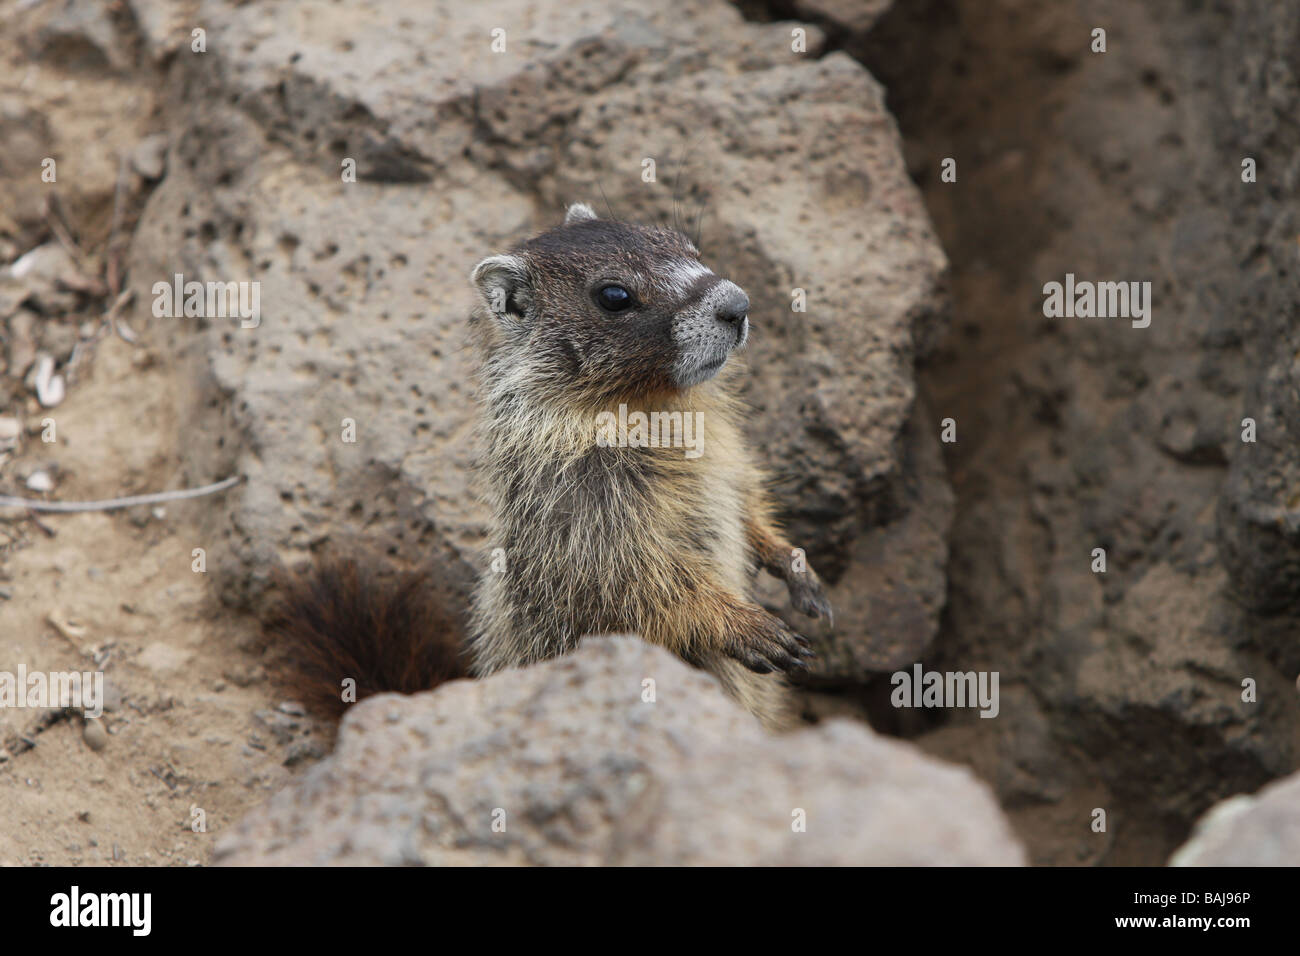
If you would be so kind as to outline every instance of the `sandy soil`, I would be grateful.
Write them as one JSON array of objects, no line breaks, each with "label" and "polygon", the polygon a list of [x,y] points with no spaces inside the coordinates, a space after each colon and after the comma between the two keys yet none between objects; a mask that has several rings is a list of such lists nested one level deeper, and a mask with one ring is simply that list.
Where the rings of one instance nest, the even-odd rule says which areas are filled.
[{"label": "sandy soil", "polygon": [[[153,509],[30,517],[24,510],[0,509],[0,671],[103,671],[107,692],[102,750],[90,747],[79,712],[0,709],[0,864],[189,864],[205,862],[221,829],[283,784],[302,757],[323,751],[314,736],[321,728],[276,708],[282,701],[265,670],[257,622],[222,608],[210,597],[210,576],[191,570],[193,548],[202,547],[193,520],[214,498]],[[109,286],[149,186],[123,173],[124,161],[148,134],[164,127],[156,102],[158,84],[148,77],[102,67],[75,47],[32,51],[42,20],[56,9],[49,3],[22,15],[6,10],[0,20],[0,266],[57,236],[42,205],[54,194],[85,273]],[[179,365],[145,333],[135,346],[109,333],[91,348],[86,332],[98,329],[113,296],[89,295],[70,313],[50,309],[36,324],[36,344],[68,357],[50,342],[83,343],[65,401],[45,410],[3,360],[12,343],[0,340],[0,415],[21,420],[25,435],[16,450],[0,454],[0,494],[30,495],[24,480],[35,469],[55,477],[51,499],[101,499],[176,487],[180,480]],[[58,187],[39,183],[41,158],[58,156]],[[54,418],[57,441],[42,443],[39,424]],[[207,832],[193,832],[191,807],[203,810]]]},{"label": "sandy soil", "polygon": [[[285,765],[315,751],[312,722],[282,710],[260,658],[256,622],[221,609],[210,596],[208,575],[192,571],[192,549],[204,546],[193,531],[192,516],[206,504],[201,500],[119,512],[44,516],[39,520],[52,535],[24,516],[0,524],[11,540],[0,558],[8,600],[0,601],[0,659],[3,669],[104,670],[107,744],[98,752],[86,742],[81,715],[28,710],[8,711],[0,725],[7,756],[0,768],[0,864],[193,864],[207,861],[216,834],[284,783],[291,771]],[[34,463],[58,462],[60,499],[91,499],[164,488],[175,473],[177,432],[172,371],[147,349],[110,338],[99,346],[91,375],[52,413],[58,424],[58,445],[29,440],[22,454],[0,472],[0,481]],[[193,832],[194,808],[203,810],[207,832]],[[71,640],[50,623],[51,618],[70,623]]]}]

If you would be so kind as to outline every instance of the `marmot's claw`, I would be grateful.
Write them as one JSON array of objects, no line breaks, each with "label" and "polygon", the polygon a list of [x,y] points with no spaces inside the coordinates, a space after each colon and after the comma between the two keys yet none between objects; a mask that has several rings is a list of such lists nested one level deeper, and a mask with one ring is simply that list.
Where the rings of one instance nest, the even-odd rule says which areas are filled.
[{"label": "marmot's claw", "polygon": [[833,609],[826,595],[820,580],[810,571],[792,574],[788,582],[788,588],[794,608],[801,613],[814,618],[825,617],[833,626]]},{"label": "marmot's claw", "polygon": [[750,670],[757,673],[788,672],[807,669],[806,660],[814,656],[807,639],[791,629],[783,621],[767,614],[761,630],[756,634],[742,640],[731,654]]}]

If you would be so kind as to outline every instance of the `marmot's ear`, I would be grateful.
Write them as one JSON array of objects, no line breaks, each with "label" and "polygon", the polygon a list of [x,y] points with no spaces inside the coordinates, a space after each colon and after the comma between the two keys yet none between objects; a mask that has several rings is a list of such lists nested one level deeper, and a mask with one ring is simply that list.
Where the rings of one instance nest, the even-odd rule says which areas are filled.
[{"label": "marmot's ear", "polygon": [[585,203],[573,203],[568,208],[564,222],[567,224],[587,220],[593,220],[598,218],[591,206]]},{"label": "marmot's ear", "polygon": [[495,255],[482,260],[471,273],[471,279],[489,311],[499,318],[520,321],[524,319],[532,297],[527,265],[521,257],[513,255]]}]

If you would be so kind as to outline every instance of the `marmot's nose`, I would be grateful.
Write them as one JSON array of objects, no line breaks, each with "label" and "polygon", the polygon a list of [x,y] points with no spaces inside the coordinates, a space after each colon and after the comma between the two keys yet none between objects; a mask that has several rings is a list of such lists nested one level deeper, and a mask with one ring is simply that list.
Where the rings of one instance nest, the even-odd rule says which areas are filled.
[{"label": "marmot's nose", "polygon": [[746,294],[739,287],[733,286],[722,299],[717,306],[715,313],[718,319],[730,325],[739,325],[747,316],[750,306],[750,302]]}]

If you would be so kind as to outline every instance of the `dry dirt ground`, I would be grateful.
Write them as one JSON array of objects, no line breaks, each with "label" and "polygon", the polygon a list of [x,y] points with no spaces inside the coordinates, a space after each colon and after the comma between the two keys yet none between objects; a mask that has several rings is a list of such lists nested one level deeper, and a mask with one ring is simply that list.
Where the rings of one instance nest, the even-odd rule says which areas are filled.
[{"label": "dry dirt ground", "polygon": [[[107,745],[97,752],[85,741],[81,716],[66,715],[43,727],[39,711],[11,711],[3,726],[9,755],[0,768],[0,864],[191,864],[207,861],[215,834],[288,780],[285,760],[313,751],[310,722],[284,712],[255,650],[241,650],[257,632],[254,621],[223,611],[209,596],[207,575],[192,570],[192,549],[200,546],[190,520],[204,500],[114,512],[41,517],[52,536],[23,516],[1,526],[13,540],[2,556],[7,600],[0,603],[0,650],[6,670],[88,670],[99,660],[105,673]],[[0,478],[21,471],[29,461],[59,463],[59,498],[81,500],[162,488],[175,472],[177,429],[174,374],[145,347],[109,337],[98,348],[91,374],[55,412],[60,440],[56,447],[32,441]],[[193,832],[194,808],[202,809],[207,832]],[[71,639],[49,622],[66,621]]]},{"label": "dry dirt ground", "polygon": [[[24,510],[0,509],[0,671],[104,670],[107,687],[106,744],[97,751],[87,743],[79,714],[21,709],[0,711],[0,864],[186,865],[205,862],[219,831],[289,779],[289,762],[316,751],[310,722],[275,709],[282,701],[261,664],[256,623],[221,608],[209,596],[209,578],[191,570],[195,516],[211,499],[124,511],[30,517]],[[115,202],[122,160],[160,123],[148,83],[79,65],[76,51],[49,50],[34,59],[17,30],[6,29],[0,22],[0,267],[34,246],[57,241],[39,207],[50,190],[40,184],[40,159],[47,149],[60,157],[58,198],[89,275],[108,277],[111,239],[123,244],[146,189],[138,182]],[[109,302],[92,294],[64,315],[43,317],[37,328],[37,343],[81,341],[81,355],[63,403],[44,410],[20,380],[0,370],[0,416],[20,419],[25,434],[15,451],[0,454],[0,494],[31,496],[24,479],[36,469],[55,476],[54,499],[101,499],[174,487],[183,422],[178,421],[180,373],[165,349],[150,347],[148,334],[134,345],[108,332],[102,321]],[[41,420],[55,419],[56,442],[41,442]],[[192,807],[203,810],[207,832],[194,832]]]}]

